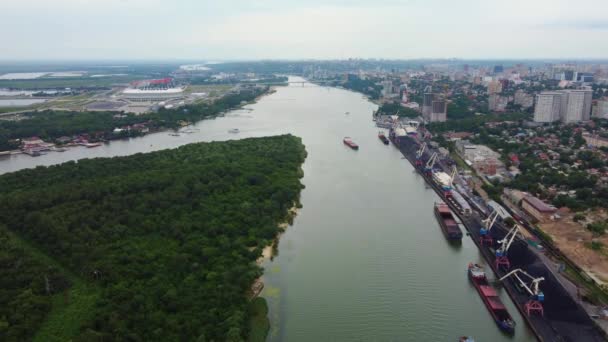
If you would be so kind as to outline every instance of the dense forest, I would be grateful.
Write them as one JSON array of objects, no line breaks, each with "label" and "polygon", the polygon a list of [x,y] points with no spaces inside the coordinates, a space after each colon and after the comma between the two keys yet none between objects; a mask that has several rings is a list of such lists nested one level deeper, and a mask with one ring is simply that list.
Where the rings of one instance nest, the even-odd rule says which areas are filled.
[{"label": "dense forest", "polygon": [[290,219],[290,208],[299,204],[301,169],[306,153],[300,139],[290,135],[232,141],[192,144],[173,149],[124,157],[89,159],[52,166],[25,170],[0,176],[0,241],[3,246],[0,255],[0,341],[42,340],[107,341],[240,341],[249,337],[250,316],[260,316],[251,310],[248,297],[252,283],[263,273],[255,261],[280,230],[279,223]]},{"label": "dense forest", "polygon": [[363,79],[353,74],[348,74],[348,80],[344,82],[336,81],[334,87],[339,85],[347,89],[362,93],[368,96],[372,99],[376,99],[380,98],[382,86],[376,84],[376,80]]},{"label": "dense forest", "polygon": [[[142,115],[128,114],[117,112],[83,112],[49,111],[27,113],[22,121],[0,121],[0,151],[18,147],[10,143],[11,140],[35,136],[50,140],[65,136],[71,136],[81,134],[93,135],[99,138],[108,139],[113,138],[112,132],[114,128],[141,123],[145,123],[150,129],[171,128],[177,128],[181,121],[192,122],[218,115],[222,112],[240,105],[243,101],[248,102],[253,100],[269,88],[249,88],[236,93],[230,93],[211,103],[193,104],[171,109],[162,108],[157,111]],[[134,130],[132,134],[138,134]]]}]

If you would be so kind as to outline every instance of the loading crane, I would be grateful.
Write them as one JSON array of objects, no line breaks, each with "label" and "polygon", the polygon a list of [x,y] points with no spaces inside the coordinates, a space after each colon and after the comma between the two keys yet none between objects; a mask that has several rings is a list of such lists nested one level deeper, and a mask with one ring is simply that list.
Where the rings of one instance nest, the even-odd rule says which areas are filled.
[{"label": "loading crane", "polygon": [[495,260],[495,264],[497,269],[502,265],[506,266],[507,269],[510,268],[510,262],[507,256],[508,251],[519,231],[519,227],[516,223],[511,230],[507,233],[503,239],[498,241],[500,246],[495,252],[496,259]]},{"label": "loading crane", "polygon": [[479,233],[480,235],[480,244],[483,245],[485,241],[488,245],[492,245],[493,240],[490,234],[490,232],[499,215],[497,211],[493,211],[488,217],[488,218],[482,221],[482,226]]},{"label": "loading crane", "polygon": [[432,175],[432,171],[437,158],[437,152],[434,152],[431,156],[427,162],[425,166],[425,173],[430,176]]},{"label": "loading crane", "polygon": [[427,145],[426,142],[423,142],[419,149],[416,153],[416,158],[415,165],[419,167],[420,165],[421,167],[423,163],[422,161],[422,157],[424,153],[426,150]]},{"label": "loading crane", "polygon": [[[540,282],[544,280],[544,277],[540,277],[536,278],[532,276],[524,271],[520,269],[515,269],[504,276],[499,280],[502,281],[510,276],[514,276],[518,281],[521,286],[530,294],[530,299],[526,303],[524,307],[529,317],[531,313],[536,312],[543,316],[544,312],[542,304],[544,300],[544,295],[542,291],[540,291],[539,286]],[[526,277],[530,284],[527,284],[519,275]]]}]

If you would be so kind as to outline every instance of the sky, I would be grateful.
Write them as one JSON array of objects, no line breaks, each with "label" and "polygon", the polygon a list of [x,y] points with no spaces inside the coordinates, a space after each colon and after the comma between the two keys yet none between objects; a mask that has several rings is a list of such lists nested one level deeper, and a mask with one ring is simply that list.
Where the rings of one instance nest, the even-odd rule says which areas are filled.
[{"label": "sky", "polygon": [[391,59],[436,58],[501,59],[540,58],[608,58],[608,0],[350,0],[134,0],[0,0],[0,60],[58,60],[179,59],[202,60],[307,59],[383,58]]}]

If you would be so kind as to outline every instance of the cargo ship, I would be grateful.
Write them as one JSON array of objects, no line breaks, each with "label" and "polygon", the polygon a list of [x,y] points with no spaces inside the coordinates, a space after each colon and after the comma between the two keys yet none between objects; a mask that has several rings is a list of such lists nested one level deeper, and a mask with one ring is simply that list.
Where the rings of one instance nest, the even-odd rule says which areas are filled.
[{"label": "cargo ship", "polygon": [[386,136],[383,131],[379,131],[378,136],[378,137],[385,145],[389,145],[389,141],[387,137]]},{"label": "cargo ship", "polygon": [[434,212],[437,219],[444,234],[448,240],[461,241],[463,235],[461,229],[456,221],[454,216],[447,204],[443,203],[435,203]]},{"label": "cargo ship", "polygon": [[349,147],[354,150],[358,150],[359,148],[359,146],[355,143],[354,143],[350,137],[346,137],[343,139],[343,143]]},{"label": "cargo ship", "polygon": [[483,268],[476,264],[470,263],[468,267],[468,275],[470,279],[499,328],[504,332],[508,334],[514,334],[515,328],[515,323],[495,291],[490,285],[487,279],[486,274]]}]

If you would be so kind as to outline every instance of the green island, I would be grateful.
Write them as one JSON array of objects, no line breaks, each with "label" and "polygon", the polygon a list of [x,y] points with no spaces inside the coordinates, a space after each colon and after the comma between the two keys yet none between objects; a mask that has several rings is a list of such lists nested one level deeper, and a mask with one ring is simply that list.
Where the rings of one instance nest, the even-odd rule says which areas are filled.
[{"label": "green island", "polygon": [[141,341],[263,341],[268,330],[267,307],[263,298],[252,299],[252,286],[263,270],[256,262],[282,229],[279,225],[292,219],[292,207],[299,206],[300,180],[306,152],[300,138],[289,135],[231,141],[192,144],[173,149],[124,157],[88,159],[47,167],[38,167],[0,176],[0,277],[0,341],[101,341],[118,340]]},{"label": "green island", "polygon": [[269,87],[248,87],[210,102],[191,104],[172,109],[161,108],[157,111],[139,115],[112,111],[81,111],[83,112],[47,110],[40,112],[32,112],[23,114],[23,119],[14,121],[0,120],[0,151],[18,148],[19,144],[18,139],[36,136],[46,140],[54,140],[63,136],[71,136],[85,134],[89,136],[91,141],[108,140],[140,135],[144,133],[139,129],[125,130],[117,134],[113,132],[115,128],[139,125],[151,131],[177,128],[184,123],[190,123],[217,116],[226,111],[252,101],[269,91]]}]

